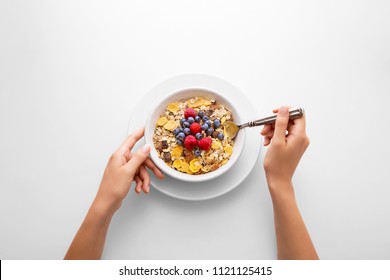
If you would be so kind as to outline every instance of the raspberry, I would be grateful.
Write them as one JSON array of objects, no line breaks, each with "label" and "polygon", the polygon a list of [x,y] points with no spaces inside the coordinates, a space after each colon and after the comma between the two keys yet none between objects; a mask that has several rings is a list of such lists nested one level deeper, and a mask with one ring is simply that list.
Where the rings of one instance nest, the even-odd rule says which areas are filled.
[{"label": "raspberry", "polygon": [[184,117],[187,118],[191,117],[195,118],[196,114],[195,110],[191,108],[186,108],[188,109],[185,109],[184,113]]},{"label": "raspberry", "polygon": [[197,133],[201,132],[201,128],[200,124],[199,124],[195,122],[190,125],[190,130],[192,135],[196,135]]},{"label": "raspberry", "polygon": [[193,135],[189,135],[185,138],[184,142],[184,146],[189,150],[191,150],[197,146],[198,142],[194,136]]},{"label": "raspberry", "polygon": [[210,150],[212,141],[213,140],[209,137],[205,137],[198,141],[198,145],[201,150]]}]

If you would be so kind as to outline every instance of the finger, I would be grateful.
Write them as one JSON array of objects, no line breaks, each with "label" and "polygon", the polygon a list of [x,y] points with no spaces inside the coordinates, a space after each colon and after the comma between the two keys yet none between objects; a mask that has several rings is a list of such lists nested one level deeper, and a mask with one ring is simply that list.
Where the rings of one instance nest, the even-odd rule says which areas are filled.
[{"label": "finger", "polygon": [[147,158],[144,163],[144,165],[150,169],[154,174],[157,178],[162,179],[165,177],[163,173],[161,171],[150,158]]},{"label": "finger", "polygon": [[266,136],[271,140],[273,138],[274,134],[274,130],[273,130],[269,131],[269,132]]},{"label": "finger", "polygon": [[144,145],[144,146],[137,150],[137,152],[133,154],[131,158],[124,166],[127,170],[129,172],[129,176],[133,176],[132,177],[136,174],[136,172],[148,157],[149,153],[150,153],[151,147],[149,144]]},{"label": "finger", "polygon": [[293,125],[294,125],[294,121],[293,120],[289,120],[287,128],[287,130],[288,132]]},{"label": "finger", "polygon": [[293,125],[292,125],[290,130],[290,134],[306,134],[306,119],[304,114],[302,117],[294,120]]},{"label": "finger", "polygon": [[274,135],[273,139],[277,142],[285,142],[286,135],[286,131],[289,120],[289,112],[287,107],[282,106],[279,110],[277,116],[275,124]]},{"label": "finger", "polygon": [[[279,108],[276,108],[272,110],[274,114],[275,113],[278,113],[279,112]],[[288,106],[284,106],[287,107],[289,109],[293,108],[294,107],[290,105],[286,105]]]},{"label": "finger", "polygon": [[262,145],[267,146],[270,144],[270,138],[266,136],[265,138],[264,136],[264,144]]},{"label": "finger", "polygon": [[135,191],[136,193],[140,193],[141,191],[142,185],[143,183],[141,179],[137,174],[135,177],[136,184]]},{"label": "finger", "polygon": [[150,185],[150,177],[146,169],[142,164],[140,167],[140,171],[139,175],[143,183],[142,184],[142,188],[144,192],[145,193],[149,193]]},{"label": "finger", "polygon": [[123,154],[127,153],[127,160],[131,159],[130,158],[130,152],[132,148],[133,148],[137,141],[141,139],[144,135],[144,127],[141,128],[135,131],[129,135],[118,149],[118,151],[119,151]]},{"label": "finger", "polygon": [[268,134],[268,132],[272,129],[272,125],[270,124],[266,124],[268,125],[265,125],[260,133],[264,136]]}]

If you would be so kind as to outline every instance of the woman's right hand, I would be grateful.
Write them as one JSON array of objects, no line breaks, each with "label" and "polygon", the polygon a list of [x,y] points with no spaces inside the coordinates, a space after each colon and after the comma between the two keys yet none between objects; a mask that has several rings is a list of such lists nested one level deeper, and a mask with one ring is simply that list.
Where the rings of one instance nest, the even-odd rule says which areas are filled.
[{"label": "woman's right hand", "polygon": [[261,133],[264,137],[264,146],[269,146],[269,147],[264,160],[264,167],[266,174],[268,185],[270,189],[276,186],[288,184],[291,185],[292,177],[297,166],[310,141],[306,134],[305,125],[305,116],[294,120],[289,120],[289,107],[282,107],[273,111],[278,114],[274,125],[265,125]]}]

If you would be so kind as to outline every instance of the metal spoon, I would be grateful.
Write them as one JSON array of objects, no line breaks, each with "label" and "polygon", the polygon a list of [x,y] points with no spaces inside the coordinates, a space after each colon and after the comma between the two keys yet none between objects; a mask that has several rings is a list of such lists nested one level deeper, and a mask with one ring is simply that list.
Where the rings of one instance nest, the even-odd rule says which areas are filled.
[{"label": "metal spoon", "polygon": [[[231,121],[227,121],[225,124],[226,133],[228,138],[233,139],[235,138],[238,133],[239,130],[243,128],[250,127],[258,126],[275,123],[277,114],[274,114],[274,115],[264,118],[252,121],[239,125],[237,125]],[[293,108],[289,109],[289,116],[290,120],[293,120],[302,117],[304,114],[304,109],[300,107],[295,107],[297,108]]]}]

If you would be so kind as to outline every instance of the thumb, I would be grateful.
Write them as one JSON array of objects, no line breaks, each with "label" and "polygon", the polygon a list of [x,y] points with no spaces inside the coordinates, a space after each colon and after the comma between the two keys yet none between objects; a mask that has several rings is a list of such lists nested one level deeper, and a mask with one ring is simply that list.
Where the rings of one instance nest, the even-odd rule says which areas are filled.
[{"label": "thumb", "polygon": [[276,120],[275,125],[273,140],[279,141],[283,141],[284,143],[286,136],[286,130],[288,125],[289,119],[289,111],[287,107],[283,107],[283,106],[279,109]]},{"label": "thumb", "polygon": [[138,149],[136,153],[132,155],[131,159],[125,164],[126,168],[130,173],[131,176],[133,177],[137,171],[139,167],[143,164],[146,159],[147,159],[151,149],[151,145],[147,144],[142,147],[143,148]]}]

